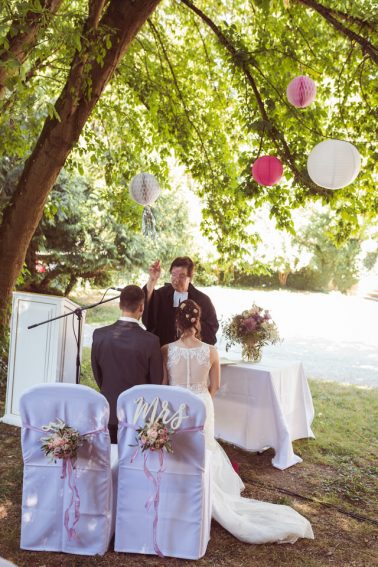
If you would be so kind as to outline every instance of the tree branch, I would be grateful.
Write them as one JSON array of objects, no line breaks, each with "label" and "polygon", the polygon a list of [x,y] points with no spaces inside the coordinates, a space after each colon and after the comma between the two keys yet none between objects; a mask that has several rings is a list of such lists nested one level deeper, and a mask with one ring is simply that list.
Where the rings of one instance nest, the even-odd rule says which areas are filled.
[{"label": "tree branch", "polygon": [[335,17],[330,9],[319,3],[314,0],[295,0],[295,1],[308,7],[317,12],[333,26],[338,31],[353,41],[359,44],[364,54],[368,54],[374,63],[378,66],[378,50],[370,41],[346,27],[338,20]]},{"label": "tree branch", "polygon": [[207,151],[206,146],[203,141],[201,133],[194,121],[192,120],[183,95],[179,86],[177,78],[171,62],[169,59],[165,46],[156,27],[152,23],[149,19],[148,22],[153,32],[156,36],[158,40],[170,70],[175,86],[178,95],[181,102],[187,119],[189,123],[193,129],[196,133],[200,143],[210,169],[213,171],[212,165]]},{"label": "tree branch", "polygon": [[241,69],[253,91],[261,116],[266,123],[270,125],[270,129],[266,128],[267,133],[271,140],[275,145],[282,159],[289,167],[293,174],[295,181],[308,188],[310,193],[316,195],[328,195],[328,190],[321,188],[314,183],[302,172],[297,167],[296,162],[284,137],[269,117],[267,112],[256,82],[249,69],[249,64],[244,59],[240,57],[238,51],[215,23],[205,14],[189,0],[182,0],[180,1],[193,11],[210,27],[217,37],[220,42],[227,50],[230,54],[235,65]]},{"label": "tree branch", "polygon": [[[19,17],[13,21],[3,43],[8,46],[0,56],[0,98],[3,94],[7,80],[16,73],[18,68],[23,64],[31,50],[36,44],[38,34],[47,27],[49,21],[53,14],[55,14],[59,8],[63,0],[40,0],[42,10],[37,12],[33,10],[34,2],[30,2],[30,8],[26,13],[24,17]],[[16,62],[16,67],[9,64]]]},{"label": "tree branch", "polygon": [[97,29],[102,13],[106,4],[109,0],[89,0],[89,4],[88,11],[89,15],[88,20],[88,27],[90,28]]},{"label": "tree branch", "polygon": [[328,8],[329,12],[334,16],[356,25],[360,26],[360,27],[369,29],[374,32],[376,29],[377,22],[376,21],[372,23],[356,16],[354,16],[345,13],[340,10],[336,9]]}]

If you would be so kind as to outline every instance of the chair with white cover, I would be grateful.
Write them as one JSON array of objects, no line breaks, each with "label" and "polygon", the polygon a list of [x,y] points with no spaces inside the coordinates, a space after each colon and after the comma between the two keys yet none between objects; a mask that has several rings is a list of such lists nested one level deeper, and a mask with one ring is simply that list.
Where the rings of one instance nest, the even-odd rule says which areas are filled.
[{"label": "chair with white cover", "polygon": [[[206,449],[203,428],[206,416],[205,405],[201,399],[188,390],[178,387],[142,385],[133,387],[120,395],[117,402],[119,468],[115,544],[114,551],[157,555],[193,559],[198,559],[205,554],[210,534],[211,511],[210,470],[209,453]],[[165,423],[176,431],[172,436],[173,453],[147,450],[143,452],[136,445],[136,429],[158,418],[161,414]]]},{"label": "chair with white cover", "polygon": [[[21,539],[20,547],[27,550],[46,551],[56,551],[84,555],[105,554],[114,531],[114,513],[113,484],[116,478],[117,462],[111,463],[111,445],[108,431],[109,407],[107,400],[92,388],[76,384],[56,383],[37,385],[24,392],[20,400],[20,412],[22,423],[22,449],[24,464],[22,506]],[[41,449],[41,438],[49,435],[41,428],[59,419],[85,436],[85,441],[79,449],[75,464],[62,458],[52,462]]]}]

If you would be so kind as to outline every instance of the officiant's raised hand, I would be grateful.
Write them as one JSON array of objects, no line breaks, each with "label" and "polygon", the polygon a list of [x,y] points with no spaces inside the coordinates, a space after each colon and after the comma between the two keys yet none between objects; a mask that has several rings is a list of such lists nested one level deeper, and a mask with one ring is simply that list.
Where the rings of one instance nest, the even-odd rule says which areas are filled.
[{"label": "officiant's raised hand", "polygon": [[161,268],[160,260],[156,260],[149,268],[149,278],[150,282],[156,284],[160,277],[162,269]]},{"label": "officiant's raised hand", "polygon": [[161,268],[160,260],[156,260],[149,268],[149,279],[146,286],[147,290],[147,303],[148,303],[152,295],[154,289],[160,277],[162,269]]}]

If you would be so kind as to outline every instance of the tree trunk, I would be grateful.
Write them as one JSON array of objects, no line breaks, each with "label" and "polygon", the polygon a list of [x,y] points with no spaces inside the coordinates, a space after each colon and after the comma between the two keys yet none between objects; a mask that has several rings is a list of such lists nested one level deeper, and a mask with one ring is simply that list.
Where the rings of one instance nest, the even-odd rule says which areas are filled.
[{"label": "tree trunk", "polygon": [[135,2],[131,0],[111,0],[100,24],[101,28],[111,30],[111,45],[106,54],[102,65],[96,62],[96,49],[98,40],[92,29],[88,30],[87,22],[84,26],[89,42],[88,48],[74,57],[66,84],[55,106],[58,118],[47,118],[40,136],[32,153],[27,161],[12,200],[4,212],[0,233],[0,336],[7,322],[6,313],[7,305],[18,275],[22,268],[28,246],[42,216],[45,203],[50,191],[70,152],[79,138],[86,121],[110,79],[127,48],[149,16],[155,9],[161,0],[147,0]]},{"label": "tree trunk", "polygon": [[76,284],[77,282],[77,277],[71,274],[69,282],[66,287],[64,291],[64,296],[67,297],[70,293]]},{"label": "tree trunk", "polygon": [[286,286],[287,282],[288,276],[290,273],[290,271],[286,272],[278,272],[278,277],[280,286],[282,287]]},{"label": "tree trunk", "polygon": [[38,35],[42,29],[46,28],[50,17],[57,12],[63,0],[40,0],[42,10],[34,11],[33,6],[36,2],[30,2],[30,10],[27,11],[24,18],[20,18],[13,21],[7,34],[6,41],[9,47],[0,55],[0,99],[4,92],[7,79],[17,72],[17,68],[5,65],[11,61],[17,61],[20,67],[36,43]]}]

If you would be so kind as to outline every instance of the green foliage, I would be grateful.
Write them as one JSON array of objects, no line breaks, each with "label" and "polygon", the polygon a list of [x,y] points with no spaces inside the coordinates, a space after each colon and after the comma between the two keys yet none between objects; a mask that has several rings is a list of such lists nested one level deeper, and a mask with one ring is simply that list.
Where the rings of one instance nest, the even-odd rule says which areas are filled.
[{"label": "green foliage", "polygon": [[[335,221],[335,215],[323,213],[312,217],[307,225],[298,235],[296,239],[304,248],[311,252],[312,257],[307,268],[307,274],[313,273],[315,275],[313,285],[320,285],[320,289],[332,286],[341,291],[344,292],[351,288],[358,280],[358,257],[360,253],[360,242],[358,238],[351,238],[341,244],[335,241],[334,231],[332,229],[332,225]],[[305,289],[317,289],[311,286]],[[293,277],[290,281],[293,283]]]},{"label": "green foliage", "polygon": [[91,349],[85,346],[82,350],[81,370],[80,375],[80,383],[87,386],[99,391],[97,384],[94,379],[92,372],[91,365]]},{"label": "green foliage", "polygon": [[[94,197],[104,203],[115,223],[106,222],[116,241],[108,254],[113,257],[127,249],[131,260],[128,264],[145,265],[154,254],[173,257],[180,246],[172,228],[166,244],[152,246],[143,254],[134,233],[140,230],[140,207],[128,199],[126,188],[132,176],[145,169],[157,176],[166,194],[155,206],[160,230],[166,231],[165,220],[167,202],[171,203],[169,171],[172,161],[182,163],[194,181],[193,187],[204,202],[202,231],[217,247],[221,272],[218,279],[226,283],[248,266],[243,258],[245,248],[258,242],[258,235],[252,230],[256,210],[264,204],[268,205],[279,229],[294,232],[293,211],[312,202],[327,203],[335,215],[334,231],[335,246],[345,242],[365,221],[376,222],[378,210],[378,199],[373,177],[376,149],[374,109],[377,105],[377,93],[371,86],[375,71],[374,63],[366,50],[329,24],[326,19],[298,1],[265,0],[232,2],[209,0],[199,0],[194,4],[204,11],[207,22],[188,7],[188,3],[171,0],[161,4],[133,42],[91,116],[67,165],[67,171],[90,176],[92,187],[100,187]],[[37,43],[22,66],[11,60],[6,63],[14,68],[7,81],[5,97],[0,103],[0,157],[25,159],[35,144],[46,116],[55,116],[54,104],[64,86],[71,60],[76,52],[85,52],[86,46],[81,30],[86,17],[87,2],[65,0],[55,17],[40,32]],[[362,171],[352,186],[333,192],[314,187],[306,174],[306,159],[313,146],[325,138],[340,138],[353,142],[362,155]],[[370,45],[375,41],[376,8],[372,1],[322,2],[350,30]],[[285,177],[277,187],[263,187],[251,180],[250,165],[262,154],[277,154],[285,163]],[[285,94],[287,83],[298,74],[308,74],[317,84],[317,100],[307,109],[296,109],[287,102]],[[3,51],[9,50],[5,34],[18,18],[22,22],[29,4],[9,0],[0,6],[0,38]],[[98,49],[93,58],[101,65],[111,44],[111,31],[100,25]],[[97,229],[99,240],[110,241],[103,228],[94,223],[93,229],[84,229],[92,241]],[[73,229],[68,235],[70,242],[86,240]],[[337,280],[345,288],[354,276],[350,274],[347,281]],[[94,248],[84,247],[85,254],[94,254]],[[84,69],[83,81],[87,80],[88,70]],[[176,232],[183,221],[179,217]],[[105,245],[102,254],[110,250]]]},{"label": "green foliage", "polygon": [[[69,294],[79,278],[92,282],[96,286],[108,286],[115,279],[131,281],[156,258],[161,258],[163,265],[169,264],[173,257],[187,254],[195,248],[192,238],[187,203],[178,186],[165,192],[154,207],[157,226],[157,239],[152,241],[147,240],[140,234],[141,220],[143,208],[132,200],[125,185],[114,194],[107,188],[96,188],[82,178],[63,171],[52,191],[45,207],[44,215],[29,247],[25,267],[17,282],[19,288],[48,293]],[[18,161],[5,158],[0,163],[0,193],[3,197],[4,207],[14,191],[21,169]]]},{"label": "green foliage", "polygon": [[98,197],[96,190],[82,179],[70,176],[63,172],[52,192],[43,218],[30,245],[27,257],[27,263],[31,276],[24,284],[24,288],[48,292],[68,294],[79,277],[91,281],[94,285],[111,285],[111,270],[119,269],[128,264],[137,263],[138,255],[128,253],[134,237],[112,218],[106,206]]},{"label": "green foliage", "polygon": [[194,260],[195,268],[194,279],[195,285],[204,286],[209,286],[214,285],[218,283],[218,268],[217,264],[213,261],[208,260],[206,261],[201,258],[199,254],[197,254],[192,257],[193,262]]},{"label": "green foliage", "polygon": [[[361,250],[361,242],[370,236],[371,230],[369,225],[364,226],[351,237],[339,238],[337,215],[328,209],[318,207],[313,210],[303,210],[301,215],[296,216],[296,233],[292,235],[275,230],[273,224],[262,215],[255,227],[267,236],[257,246],[245,249],[245,262],[236,262],[233,270],[230,274],[230,283],[235,285],[274,287],[286,285],[295,289],[317,291],[335,289],[346,292],[357,282],[362,272],[368,266],[372,269],[377,252],[372,252],[370,258]],[[371,238],[371,245],[375,241]]]}]

